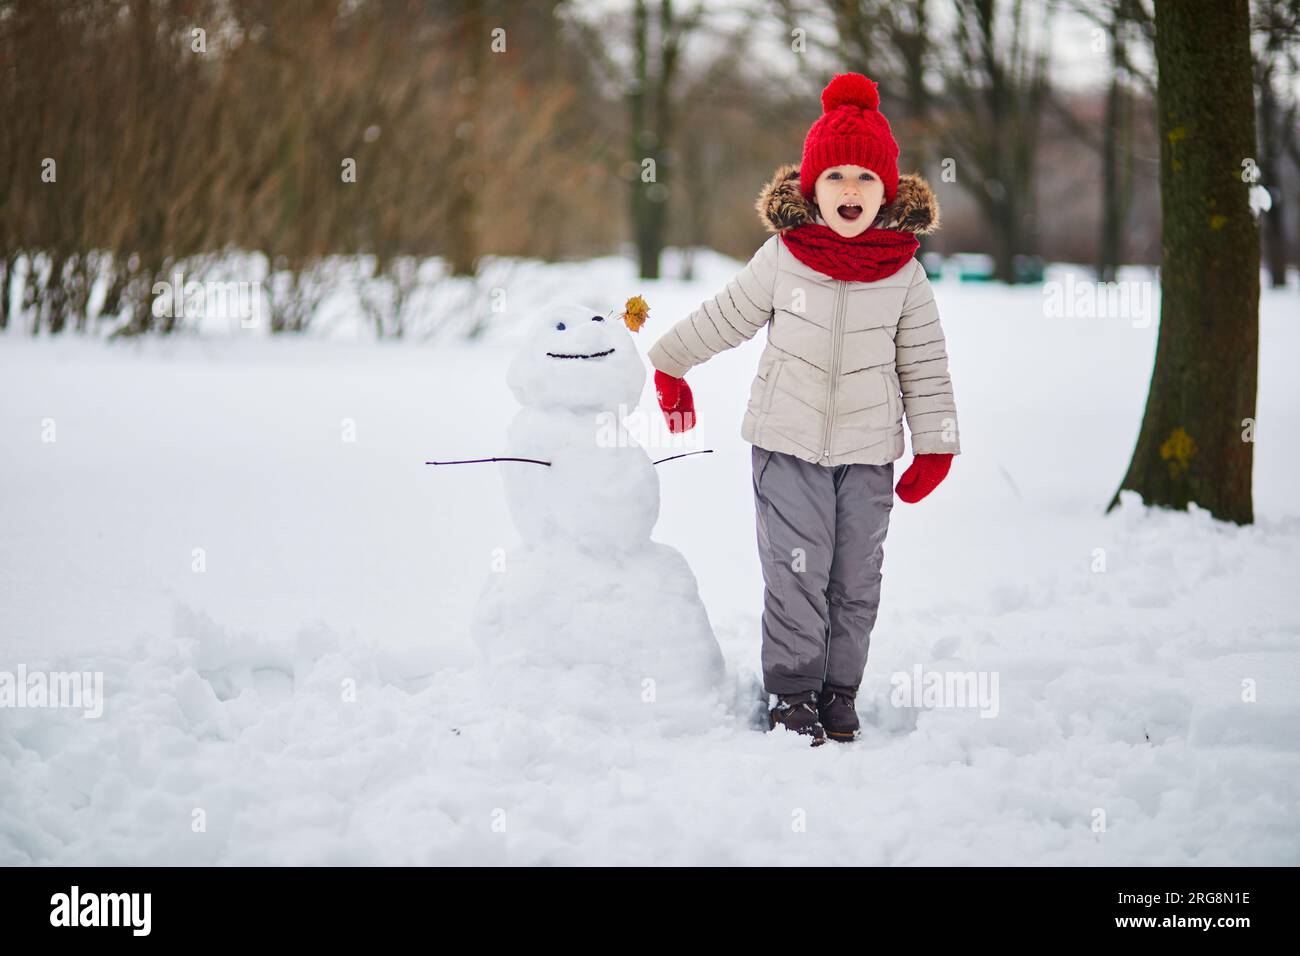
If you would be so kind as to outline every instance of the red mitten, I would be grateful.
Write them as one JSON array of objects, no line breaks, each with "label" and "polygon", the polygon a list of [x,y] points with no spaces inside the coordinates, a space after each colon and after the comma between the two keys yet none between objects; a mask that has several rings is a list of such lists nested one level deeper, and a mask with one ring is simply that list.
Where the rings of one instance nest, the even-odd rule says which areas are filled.
[{"label": "red mitten", "polygon": [[676,378],[656,369],[654,379],[658,401],[668,424],[670,433],[677,433],[689,430],[695,425],[695,413],[692,393],[690,388],[683,378]]},{"label": "red mitten", "polygon": [[897,495],[904,501],[910,503],[918,502],[934,490],[948,474],[953,456],[952,454],[922,454],[914,456],[913,462],[905,471],[896,487]]}]

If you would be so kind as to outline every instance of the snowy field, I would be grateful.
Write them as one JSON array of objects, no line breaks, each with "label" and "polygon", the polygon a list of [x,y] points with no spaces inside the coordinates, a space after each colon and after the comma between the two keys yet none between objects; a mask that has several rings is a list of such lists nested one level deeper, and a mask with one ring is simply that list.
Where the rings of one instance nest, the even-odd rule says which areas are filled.
[{"label": "snowy field", "polygon": [[[0,338],[0,671],[102,671],[106,701],[98,720],[69,709],[0,708],[0,864],[31,864],[1245,864],[1300,864],[1300,389],[1297,290],[1263,294],[1254,527],[1238,528],[1193,514],[1148,511],[1134,501],[1102,515],[1133,449],[1154,351],[1156,322],[1047,316],[1042,289],[963,285],[950,277],[936,282],[966,449],[937,493],[914,507],[897,502],[885,554],[883,600],[859,705],[866,731],[860,743],[813,748],[791,734],[759,732],[753,724],[762,586],[755,546],[749,448],[737,434],[762,341],[725,353],[691,373],[701,427],[653,452],[713,448],[716,452],[659,465],[663,501],[655,536],[688,558],[728,665],[726,684],[712,719],[676,732],[635,716],[603,721],[574,681],[552,671],[504,678],[477,660],[468,627],[495,551],[516,542],[496,465],[425,468],[424,459],[501,455],[516,404],[503,378],[515,342],[508,316],[480,344],[378,344],[350,335],[277,342],[252,333],[121,344]],[[740,263],[706,256],[696,282],[634,280],[629,263],[613,259],[524,270],[511,301],[521,305],[569,287],[606,309],[642,292],[652,307],[640,349],[724,283]],[[916,670],[997,678],[996,708],[893,705],[891,675]],[[658,421],[648,383],[640,412]]]}]

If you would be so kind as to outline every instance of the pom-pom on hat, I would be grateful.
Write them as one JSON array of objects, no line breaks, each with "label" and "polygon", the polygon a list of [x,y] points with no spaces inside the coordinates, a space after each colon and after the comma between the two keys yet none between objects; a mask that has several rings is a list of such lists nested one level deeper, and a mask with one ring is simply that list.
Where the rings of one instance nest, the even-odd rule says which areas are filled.
[{"label": "pom-pom on hat", "polygon": [[816,180],[827,167],[852,163],[870,169],[879,175],[884,187],[884,203],[894,201],[898,185],[897,161],[899,150],[886,117],[879,111],[879,95],[876,83],[859,73],[845,73],[834,76],[821,95],[823,114],[812,125],[805,139],[800,174],[800,187],[804,197],[813,202]]}]

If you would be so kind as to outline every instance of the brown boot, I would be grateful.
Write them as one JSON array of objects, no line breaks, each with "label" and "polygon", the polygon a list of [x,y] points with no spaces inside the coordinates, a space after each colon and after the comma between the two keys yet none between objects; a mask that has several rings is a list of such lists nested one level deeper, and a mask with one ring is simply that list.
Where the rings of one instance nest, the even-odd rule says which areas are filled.
[{"label": "brown boot", "polygon": [[818,693],[812,690],[796,694],[778,695],[777,705],[772,708],[769,714],[770,725],[773,730],[779,724],[792,732],[811,737],[810,745],[815,746],[825,743],[825,731],[819,719],[817,707]]},{"label": "brown boot", "polygon": [[818,698],[818,715],[827,735],[837,741],[846,742],[857,740],[861,735],[860,724],[855,707],[856,689],[826,685]]}]

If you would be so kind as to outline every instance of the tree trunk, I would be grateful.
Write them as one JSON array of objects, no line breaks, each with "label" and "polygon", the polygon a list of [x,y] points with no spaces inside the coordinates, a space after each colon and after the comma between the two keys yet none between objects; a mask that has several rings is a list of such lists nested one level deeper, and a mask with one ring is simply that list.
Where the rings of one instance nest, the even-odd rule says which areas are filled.
[{"label": "tree trunk", "polygon": [[[667,233],[670,191],[669,186],[673,176],[676,117],[674,97],[682,35],[693,27],[682,22],[673,9],[672,0],[660,0],[657,9],[655,36],[649,31],[649,13],[645,0],[637,0],[633,12],[633,44],[634,66],[628,98],[630,125],[630,155],[635,164],[631,186],[630,209],[641,278],[654,279],[660,277],[660,257]],[[650,181],[643,180],[643,161],[653,160],[654,175]]]},{"label": "tree trunk", "polygon": [[[1146,408],[1133,458],[1119,489],[1136,491],[1147,504],[1183,510],[1193,501],[1219,519],[1245,524],[1252,522],[1253,427],[1247,434],[1246,419],[1254,420],[1257,383],[1259,272],[1259,231],[1248,205],[1248,183],[1242,181],[1242,159],[1255,155],[1255,119],[1247,0],[1158,0],[1156,7],[1156,47],[1161,176],[1162,245],[1160,330]],[[1118,505],[1118,490],[1107,510]]]},{"label": "tree trunk", "polygon": [[446,219],[448,247],[445,256],[452,276],[464,277],[476,275],[481,252],[480,222],[481,208],[480,192],[486,181],[481,171],[478,145],[482,137],[483,118],[480,113],[485,60],[484,46],[490,41],[488,21],[477,2],[461,2],[455,8],[459,17],[461,43],[467,52],[457,73],[458,85],[454,93],[456,107],[452,112],[453,136],[463,140],[463,147],[456,151],[450,170],[450,185],[453,197]]},{"label": "tree trunk", "polygon": [[1118,6],[1111,10],[1109,33],[1112,72],[1106,101],[1102,150],[1102,215],[1096,267],[1097,279],[1102,282],[1116,281],[1119,266],[1123,260],[1124,184],[1121,179],[1119,151],[1128,145],[1122,131],[1127,121],[1126,93],[1121,80],[1122,65],[1127,59],[1124,47],[1124,13]]},{"label": "tree trunk", "polygon": [[[928,29],[929,23],[926,0],[915,0],[911,7],[913,29],[903,31],[894,38],[899,48],[899,54],[905,64],[908,111],[908,125],[912,138],[911,152],[915,158],[913,165],[917,171],[930,171],[938,158],[933,135],[932,97],[925,83],[927,67],[931,59],[931,48],[933,41]],[[931,250],[935,240],[932,235],[919,237],[918,258]]]},{"label": "tree trunk", "polygon": [[52,335],[60,335],[65,328],[68,311],[68,285],[66,275],[69,258],[66,253],[60,251],[53,254],[51,270],[44,290],[46,326],[47,331]]},{"label": "tree trunk", "polygon": [[1020,248],[1020,238],[1018,232],[1018,212],[1015,196],[1007,195],[991,214],[990,218],[994,228],[994,257],[995,261],[994,278],[998,281],[1008,284],[1014,284],[1017,280],[1015,265],[1015,258]]},{"label": "tree trunk", "polygon": [[0,332],[8,328],[11,305],[11,299],[13,286],[14,274],[18,258],[17,252],[11,251],[5,254],[3,262],[3,278],[0,282]]},{"label": "tree trunk", "polygon": [[[634,7],[633,38],[635,64],[631,90],[628,100],[630,113],[629,154],[635,165],[632,173],[630,207],[640,278],[659,278],[659,269],[661,211],[657,209],[651,190],[658,181],[662,145],[655,135],[649,114],[649,98],[652,79],[650,72],[650,43],[647,8],[644,0],[638,0]],[[648,184],[644,179],[643,162],[647,159],[654,161],[654,180]]]},{"label": "tree trunk", "polygon": [[1276,288],[1285,287],[1288,256],[1288,249],[1281,173],[1283,152],[1278,141],[1288,127],[1282,125],[1281,110],[1273,90],[1271,71],[1265,71],[1260,83],[1259,128],[1259,163],[1264,185],[1270,190],[1271,208],[1263,214],[1264,248],[1271,285]]}]

